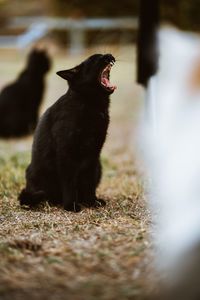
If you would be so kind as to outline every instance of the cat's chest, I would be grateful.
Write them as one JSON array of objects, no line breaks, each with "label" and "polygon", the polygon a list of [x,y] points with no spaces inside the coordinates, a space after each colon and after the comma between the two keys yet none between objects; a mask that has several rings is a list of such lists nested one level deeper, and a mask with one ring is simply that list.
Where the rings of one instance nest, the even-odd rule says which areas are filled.
[{"label": "cat's chest", "polygon": [[91,131],[98,132],[103,134],[104,132],[106,133],[109,122],[109,116],[108,111],[102,111],[100,112],[92,113],[85,116],[84,115],[83,122],[83,127],[86,126],[89,131]]},{"label": "cat's chest", "polygon": [[104,110],[106,111],[101,111],[87,114],[87,118],[85,115],[78,127],[80,128],[80,141],[82,141],[82,147],[84,148],[91,149],[101,149],[102,146],[105,140],[109,123],[109,116],[108,111]]}]

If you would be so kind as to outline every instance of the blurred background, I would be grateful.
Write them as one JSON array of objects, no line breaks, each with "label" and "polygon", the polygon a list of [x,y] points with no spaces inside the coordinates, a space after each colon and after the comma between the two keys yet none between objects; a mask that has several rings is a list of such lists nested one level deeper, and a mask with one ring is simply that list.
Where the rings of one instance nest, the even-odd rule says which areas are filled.
[{"label": "blurred background", "polygon": [[[34,17],[60,17],[73,19],[78,21],[79,20],[87,18],[101,18],[108,17],[106,18],[137,16],[139,0],[125,0],[116,4],[115,1],[101,1],[101,4],[96,0],[91,3],[87,1],[83,0],[74,1],[76,0],[67,1],[63,0],[28,0],[30,1],[22,0],[0,0],[0,15],[1,25],[0,34],[3,36],[15,35],[23,33],[31,23],[34,24]],[[185,29],[189,29],[198,30],[200,23],[198,11],[198,7],[200,4],[199,0],[188,1],[186,0],[169,0],[167,1],[161,0],[161,7],[163,20],[168,20],[172,21],[176,24],[181,26]],[[65,43],[67,42],[67,36],[63,37],[61,33],[64,29],[56,31],[54,27],[48,34],[52,38],[60,35],[60,42]],[[96,32],[88,34],[86,39],[89,44],[95,41]],[[119,35],[119,28],[118,30],[118,35],[115,31],[115,41]],[[126,33],[132,29],[130,28],[126,28]],[[129,35],[129,41],[134,39],[132,34],[132,39]],[[101,27],[106,27],[104,23]],[[22,18],[26,16],[28,18]]]},{"label": "blurred background", "polygon": [[[69,1],[61,0],[0,0],[0,48],[26,47],[42,39],[50,41],[57,46],[68,48],[72,52],[81,52],[81,48],[101,44],[121,44],[134,43],[136,39],[138,8],[139,0],[127,0],[121,1],[116,4],[115,1],[109,1],[103,0],[99,3],[97,0],[90,2],[83,0],[73,0]],[[185,29],[199,30],[200,22],[198,8],[200,4],[200,0],[186,1],[188,0],[161,0],[161,19],[164,21],[170,21],[179,26]],[[111,20],[114,18],[119,18],[116,20]]]},{"label": "blurred background", "polygon": [[[55,0],[29,1],[0,0],[0,17],[1,21],[0,38],[0,47],[8,48],[29,46],[34,42],[44,39],[52,42],[54,45],[67,48],[73,52],[81,52],[82,48],[99,44],[128,43],[135,41],[135,33],[137,26],[135,18],[137,14],[138,1],[134,1],[126,0],[116,5],[113,1],[101,1],[101,6],[97,0],[90,3],[84,0],[74,1]],[[112,18],[118,18],[113,21]]]}]

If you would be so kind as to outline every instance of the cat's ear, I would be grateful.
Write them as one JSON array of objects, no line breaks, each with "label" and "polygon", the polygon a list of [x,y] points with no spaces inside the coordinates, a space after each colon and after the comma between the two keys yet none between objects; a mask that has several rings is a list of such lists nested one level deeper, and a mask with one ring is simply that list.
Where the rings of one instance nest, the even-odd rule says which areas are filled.
[{"label": "cat's ear", "polygon": [[66,70],[58,71],[56,74],[62,78],[69,81],[73,79],[76,74],[78,73],[79,69],[80,68],[76,67],[71,69]]}]

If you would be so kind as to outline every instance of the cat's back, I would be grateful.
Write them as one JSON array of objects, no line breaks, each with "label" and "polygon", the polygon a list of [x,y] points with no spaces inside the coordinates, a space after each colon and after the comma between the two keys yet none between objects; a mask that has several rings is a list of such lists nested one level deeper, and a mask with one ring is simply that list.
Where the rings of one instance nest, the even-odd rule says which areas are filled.
[{"label": "cat's back", "polygon": [[67,99],[66,94],[65,94],[59,98],[56,102],[47,109],[41,117],[38,123],[34,136],[34,143],[33,145],[39,142],[43,142],[49,140],[49,138],[53,136],[52,135],[54,128],[58,122],[60,122],[65,116],[65,120],[69,120],[66,117],[66,115],[71,115],[70,110],[70,104],[68,100]]}]

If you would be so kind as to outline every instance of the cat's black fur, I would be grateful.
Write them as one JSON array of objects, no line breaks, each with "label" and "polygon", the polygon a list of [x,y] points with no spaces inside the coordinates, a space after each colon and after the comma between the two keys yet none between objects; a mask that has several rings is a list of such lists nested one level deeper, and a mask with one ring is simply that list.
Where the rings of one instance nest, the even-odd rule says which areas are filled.
[{"label": "cat's black fur", "polygon": [[30,52],[28,59],[27,64],[25,68],[21,73],[15,82],[7,86],[1,91],[0,96],[0,137],[6,138],[15,137],[20,137],[32,133],[36,126],[38,121],[39,108],[42,100],[45,86],[44,77],[47,72],[50,68],[50,60],[45,51],[35,49]]},{"label": "cat's black fur", "polygon": [[110,54],[105,55],[95,54],[73,69],[58,72],[57,74],[68,81],[69,87],[67,92],[45,112],[39,123],[35,133],[32,151],[32,160],[26,171],[26,187],[21,193],[19,197],[21,205],[25,204],[31,206],[36,205],[42,201],[46,200],[54,204],[60,204],[64,206],[64,209],[72,211],[80,211],[81,205],[90,206],[105,205],[104,201],[96,198],[96,188],[100,181],[101,177],[101,172],[100,153],[105,140],[109,123],[109,96],[113,91],[104,88],[100,82],[100,75],[103,69],[110,63],[115,61],[114,57]]}]

